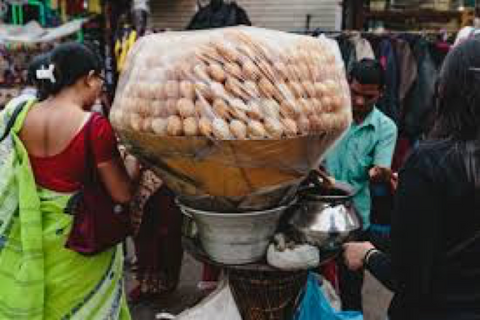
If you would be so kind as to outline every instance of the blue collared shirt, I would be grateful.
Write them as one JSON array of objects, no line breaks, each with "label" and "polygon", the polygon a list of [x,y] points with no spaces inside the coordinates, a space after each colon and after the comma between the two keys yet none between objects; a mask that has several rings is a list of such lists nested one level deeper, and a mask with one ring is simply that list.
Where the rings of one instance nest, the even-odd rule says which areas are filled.
[{"label": "blue collared shirt", "polygon": [[365,230],[370,226],[370,216],[371,202],[369,186],[369,170],[375,166],[390,168],[397,138],[397,127],[393,121],[376,108],[371,112],[360,125],[353,123],[347,132],[343,137],[326,156],[325,161],[325,165],[327,170],[336,180],[348,183],[354,188],[355,195],[353,201],[362,218]]}]

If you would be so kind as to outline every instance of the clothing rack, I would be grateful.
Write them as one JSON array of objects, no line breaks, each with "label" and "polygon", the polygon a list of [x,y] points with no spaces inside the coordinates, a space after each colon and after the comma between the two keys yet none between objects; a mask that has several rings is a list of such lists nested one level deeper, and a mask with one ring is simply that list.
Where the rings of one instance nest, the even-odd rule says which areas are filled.
[{"label": "clothing rack", "polygon": [[315,37],[321,34],[325,35],[332,38],[339,36],[354,36],[358,35],[362,37],[372,36],[383,37],[393,36],[410,35],[417,35],[426,38],[435,38],[437,41],[440,37],[444,41],[448,41],[448,39],[455,38],[458,32],[459,31],[435,30],[420,30],[398,31],[389,30],[375,31],[367,31],[349,30],[337,31],[316,29],[309,32],[303,33],[306,35],[310,35]]},{"label": "clothing rack", "polygon": [[437,10],[426,8],[407,8],[399,10],[393,9],[375,11],[368,8],[368,0],[357,0],[353,1],[343,1],[343,24],[344,29],[354,29],[359,30],[363,29],[368,21],[383,21],[388,23],[395,22],[399,22],[403,24],[406,22],[421,23],[447,23],[453,20],[458,21],[460,28],[471,23],[475,14],[473,9],[467,9],[462,11],[454,10]]},{"label": "clothing rack", "polygon": [[336,35],[376,35],[380,36],[385,35],[399,35],[405,34],[428,35],[456,35],[458,31],[440,30],[413,30],[403,31],[393,30],[371,31],[347,30],[338,31],[315,29],[317,30],[310,31],[305,34],[313,35],[317,34]]}]

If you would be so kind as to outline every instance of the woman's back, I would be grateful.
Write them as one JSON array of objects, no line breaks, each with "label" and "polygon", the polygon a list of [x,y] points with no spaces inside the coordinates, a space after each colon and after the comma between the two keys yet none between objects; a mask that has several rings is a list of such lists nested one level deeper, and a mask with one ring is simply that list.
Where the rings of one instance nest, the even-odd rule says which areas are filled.
[{"label": "woman's back", "polygon": [[402,170],[402,184],[397,195],[395,212],[393,217],[392,234],[392,257],[400,289],[394,303],[395,308],[415,310],[421,313],[422,308],[426,314],[433,312],[446,313],[463,309],[476,310],[480,316],[480,263],[478,258],[480,254],[480,238],[468,243],[480,230],[480,206],[475,197],[475,184],[468,178],[465,163],[464,143],[452,140],[423,143],[411,156]]},{"label": "woman's back", "polygon": [[80,108],[70,108],[47,102],[41,102],[31,108],[25,120],[20,136],[30,155],[38,157],[50,157],[61,153],[67,146],[84,125],[90,113],[80,110]]},{"label": "woman's back", "polygon": [[[52,106],[43,104],[31,110],[27,116],[25,124],[21,132],[21,138],[27,149],[34,174],[37,184],[48,189],[60,192],[72,192],[78,190],[84,181],[87,172],[85,147],[87,139],[90,139],[97,165],[110,161],[118,156],[115,137],[112,128],[106,119],[98,114],[86,112],[71,112],[63,110],[61,105],[57,110]],[[91,127],[89,136],[86,129],[89,122]],[[45,114],[43,110],[50,110],[49,114]]]}]

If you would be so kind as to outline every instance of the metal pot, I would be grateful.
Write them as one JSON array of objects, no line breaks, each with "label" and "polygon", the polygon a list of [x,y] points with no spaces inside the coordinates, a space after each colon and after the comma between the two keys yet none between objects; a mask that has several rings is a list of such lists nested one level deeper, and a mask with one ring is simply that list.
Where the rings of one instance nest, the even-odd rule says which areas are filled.
[{"label": "metal pot", "polygon": [[349,185],[337,182],[333,187],[325,188],[318,188],[318,186],[309,187],[300,191],[300,200],[296,206],[289,222],[298,235],[306,242],[319,247],[325,250],[335,250],[345,242],[352,233],[361,229],[362,225],[359,215],[352,202],[353,193],[352,189]]},{"label": "metal pot", "polygon": [[288,206],[284,206],[269,210],[249,212],[245,213],[225,213],[197,210],[183,204],[177,200],[177,203],[182,211],[187,216],[192,217],[198,230],[198,235],[204,249],[211,259],[220,263],[234,265],[245,264],[259,261],[263,258],[276,229],[281,216]]}]

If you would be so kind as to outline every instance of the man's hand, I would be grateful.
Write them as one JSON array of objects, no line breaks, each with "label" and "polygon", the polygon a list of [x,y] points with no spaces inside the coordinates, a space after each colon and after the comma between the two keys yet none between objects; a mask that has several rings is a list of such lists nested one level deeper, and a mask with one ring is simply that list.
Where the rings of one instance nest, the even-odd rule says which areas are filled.
[{"label": "man's hand", "polygon": [[393,173],[390,180],[391,187],[394,193],[397,189],[398,185],[398,173]]},{"label": "man's hand", "polygon": [[375,166],[369,170],[369,173],[370,181],[376,183],[389,183],[391,179],[392,173],[392,172],[389,168],[385,168],[377,166]]},{"label": "man's hand", "polygon": [[375,247],[369,242],[352,242],[350,243],[346,243],[343,247],[344,251],[343,255],[346,265],[350,270],[355,271],[363,268],[365,256],[369,250]]}]

